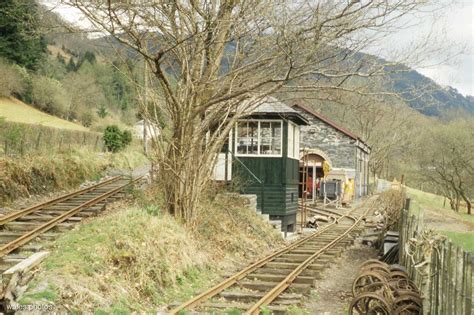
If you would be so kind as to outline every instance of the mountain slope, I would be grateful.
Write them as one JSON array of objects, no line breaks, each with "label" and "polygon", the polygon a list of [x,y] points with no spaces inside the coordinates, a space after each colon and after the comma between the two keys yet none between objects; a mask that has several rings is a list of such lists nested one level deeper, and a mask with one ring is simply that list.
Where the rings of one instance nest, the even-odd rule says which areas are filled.
[{"label": "mountain slope", "polygon": [[394,91],[403,95],[406,103],[412,108],[428,116],[440,116],[449,111],[454,111],[463,114],[468,113],[474,116],[474,97],[470,96],[464,96],[458,92],[455,88],[449,87],[442,87],[431,79],[426,77],[414,70],[391,73],[390,80]]},{"label": "mountain slope", "polygon": [[[407,105],[425,115],[439,117],[449,112],[455,113],[456,116],[468,114],[474,115],[474,96],[464,96],[458,92],[455,88],[449,87],[443,87],[431,79],[410,68],[401,65],[394,67],[387,67],[387,77],[385,81],[385,88],[398,94],[402,95]],[[105,56],[115,53],[119,51],[128,58],[137,60],[138,56],[132,49],[124,46],[114,39],[109,36],[102,38],[90,39],[80,36],[70,36],[66,37],[58,35],[54,37],[55,41],[80,52],[88,49],[100,52]],[[343,62],[348,68],[360,63],[367,65],[382,65],[389,62],[379,57],[358,52]],[[227,66],[224,60],[222,73],[226,71]],[[150,47],[157,47],[157,43],[149,43]],[[229,43],[227,51],[233,51],[229,48],[233,45]]]}]

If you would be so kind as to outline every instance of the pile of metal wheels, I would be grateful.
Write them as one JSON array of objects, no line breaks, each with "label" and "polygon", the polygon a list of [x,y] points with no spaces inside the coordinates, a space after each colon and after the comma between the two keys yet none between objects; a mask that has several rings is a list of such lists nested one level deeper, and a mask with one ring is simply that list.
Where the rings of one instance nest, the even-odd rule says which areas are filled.
[{"label": "pile of metal wheels", "polygon": [[349,314],[366,314],[375,315],[377,314],[394,315],[422,314],[422,299],[419,291],[415,283],[410,280],[406,272],[399,267],[392,265],[392,266],[377,260],[367,260],[361,267],[358,275],[354,281],[352,286],[353,298],[349,310]]}]

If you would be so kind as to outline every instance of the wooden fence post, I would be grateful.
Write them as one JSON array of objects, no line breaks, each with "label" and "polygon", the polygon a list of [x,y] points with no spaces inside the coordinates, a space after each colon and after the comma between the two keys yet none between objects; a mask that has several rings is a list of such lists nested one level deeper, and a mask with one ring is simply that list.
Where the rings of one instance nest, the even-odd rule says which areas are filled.
[{"label": "wooden fence post", "polygon": [[96,139],[94,147],[94,151],[97,151],[97,148],[100,136],[97,136]]},{"label": "wooden fence post", "polygon": [[434,247],[432,254],[432,266],[431,270],[432,282],[431,307],[431,313],[432,315],[437,314],[438,310],[439,300],[438,301],[439,281],[439,274],[440,268],[439,270],[440,264],[439,265],[440,257],[438,250]]},{"label": "wooden fence post", "polygon": [[441,306],[441,310],[440,314],[444,314],[443,315],[447,314],[447,307],[446,303],[448,296],[448,291],[449,289],[447,283],[447,271],[449,259],[448,254],[448,249],[447,242],[443,242],[443,262],[441,271],[442,273],[442,278],[441,285],[442,287],[440,291],[441,291],[441,300],[440,298]]},{"label": "wooden fence post", "polygon": [[463,289],[463,274],[462,276],[463,270],[464,261],[463,259],[462,250],[463,249],[458,246],[456,246],[456,254],[455,279],[456,283],[455,290],[455,309],[454,307],[455,314],[461,314],[462,310],[462,295],[464,294]]},{"label": "wooden fence post", "polygon": [[405,200],[404,209],[408,211],[410,210],[411,199],[410,198],[406,198]]},{"label": "wooden fence post", "polygon": [[454,246],[450,240],[448,243],[448,250],[449,254],[447,275],[448,279],[447,278],[448,284],[448,295],[447,304],[448,304],[447,308],[448,314],[456,314],[452,311],[454,311],[454,295],[455,289],[454,274],[456,266],[455,257],[455,250]]},{"label": "wooden fence post", "polygon": [[25,152],[25,142],[24,137],[22,137],[20,143],[20,155],[23,156],[24,156]]},{"label": "wooden fence post", "polygon": [[[407,239],[408,240],[411,238],[415,237],[415,232],[416,220],[415,216],[412,215],[410,218],[409,227],[409,235]],[[409,269],[409,274],[411,278],[416,280],[415,277],[416,277],[415,273],[415,269],[412,263],[411,262],[412,258],[411,257],[407,257],[410,268]]]},{"label": "wooden fence post", "polygon": [[473,306],[474,306],[473,301],[473,294],[474,292],[472,287],[473,283],[472,281],[473,271],[473,259],[474,261],[473,253],[466,253],[465,257],[466,257],[465,261],[466,265],[466,270],[465,275],[466,279],[465,294],[466,305],[465,312],[466,315],[470,315],[474,313]]},{"label": "wooden fence post", "polygon": [[39,150],[42,134],[42,130],[41,128],[38,134],[38,136],[36,140],[36,145],[35,150],[37,151]]},{"label": "wooden fence post", "polygon": [[399,229],[399,254],[398,252],[399,260],[400,264],[404,265],[404,255],[405,249],[404,250],[405,239],[405,235],[404,237],[406,227],[407,215],[407,211],[404,209],[402,209],[401,219],[399,223],[400,224]]}]

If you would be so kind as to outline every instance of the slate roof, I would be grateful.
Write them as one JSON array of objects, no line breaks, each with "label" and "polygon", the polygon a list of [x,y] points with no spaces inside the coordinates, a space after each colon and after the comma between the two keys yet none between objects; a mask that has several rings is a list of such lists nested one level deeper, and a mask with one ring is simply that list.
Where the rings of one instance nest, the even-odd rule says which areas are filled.
[{"label": "slate roof", "polygon": [[268,118],[279,118],[288,119],[300,125],[308,125],[309,123],[307,119],[297,111],[284,103],[275,98],[270,96],[266,96],[260,100],[258,100],[256,104],[252,105],[252,109],[249,113],[247,117],[256,117],[261,118],[262,116]]},{"label": "slate roof", "polygon": [[252,114],[265,113],[279,113],[283,114],[287,113],[296,114],[300,115],[299,114],[298,112],[289,106],[275,98],[275,97],[268,96],[257,102],[259,104],[252,110]]}]

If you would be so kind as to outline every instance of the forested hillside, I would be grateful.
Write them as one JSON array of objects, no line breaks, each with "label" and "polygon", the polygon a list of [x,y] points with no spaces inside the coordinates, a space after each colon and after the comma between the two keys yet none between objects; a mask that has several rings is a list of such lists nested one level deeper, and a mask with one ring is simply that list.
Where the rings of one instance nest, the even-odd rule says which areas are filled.
[{"label": "forested hillside", "polygon": [[474,100],[472,96],[464,96],[454,88],[449,86],[443,87],[432,80],[413,70],[405,68],[403,72],[390,73],[390,81],[395,92],[401,94],[408,105],[425,115],[432,116],[454,115],[461,116],[465,114],[474,115]]},{"label": "forested hillside", "polygon": [[[141,60],[110,37],[90,39],[82,34],[77,34],[62,26],[66,23],[57,15],[39,6],[32,0],[27,1],[21,6],[17,0],[9,0],[0,10],[0,30],[5,36],[0,37],[0,96],[14,96],[46,112],[68,120],[79,122],[85,126],[101,129],[108,123],[119,120],[125,123],[131,123],[136,120],[137,104],[139,100],[138,90],[142,88],[143,72]],[[472,97],[462,95],[450,87],[442,87],[419,73],[400,65],[396,70],[389,68],[383,89],[399,94],[403,100],[403,103],[425,115],[439,117],[443,116],[458,117],[468,114],[474,114],[474,101]],[[364,59],[377,63],[384,63],[381,59],[358,52],[348,64]],[[113,60],[107,57],[113,55]],[[115,53],[122,50],[122,54]]]},{"label": "forested hillside", "polygon": [[[34,1],[21,1],[9,0],[0,9],[0,31],[3,35],[0,39],[0,97],[15,97],[47,113],[99,130],[103,129],[107,124],[118,122],[129,124],[136,121],[137,87],[138,82],[134,79],[138,70],[136,64],[129,59],[103,57],[92,49],[72,49],[56,40],[59,33],[75,37],[74,33],[69,33],[58,16],[45,10]],[[81,43],[87,42],[86,38]]]}]

